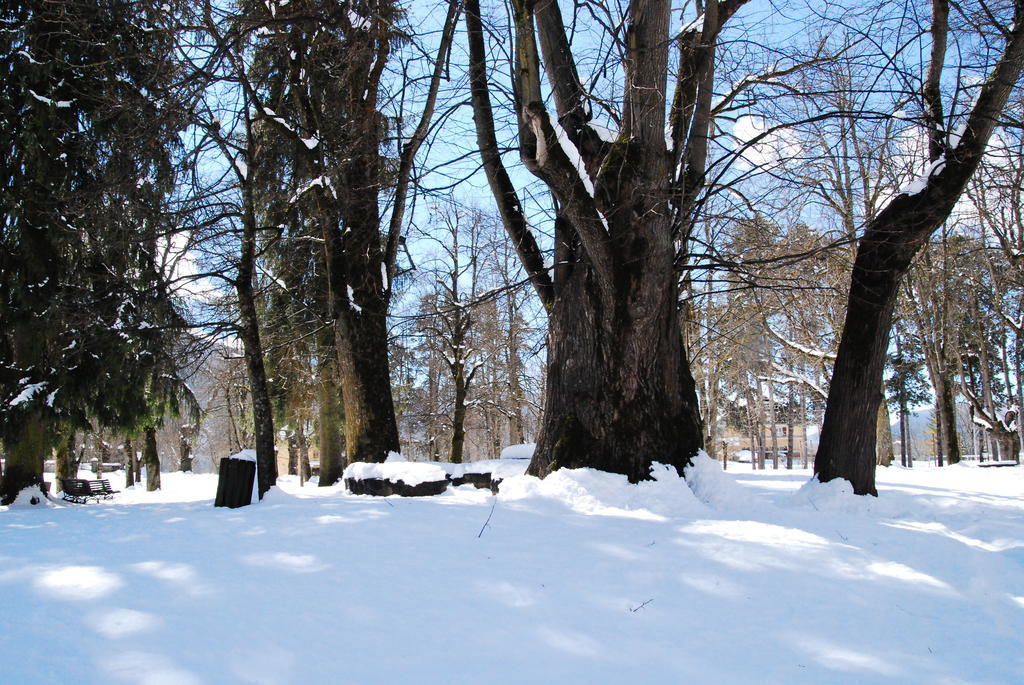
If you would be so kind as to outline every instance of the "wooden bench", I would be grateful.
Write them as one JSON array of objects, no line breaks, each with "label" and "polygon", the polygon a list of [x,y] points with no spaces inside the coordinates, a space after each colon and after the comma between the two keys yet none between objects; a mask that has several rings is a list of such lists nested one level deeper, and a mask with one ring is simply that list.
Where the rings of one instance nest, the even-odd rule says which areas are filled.
[{"label": "wooden bench", "polygon": [[72,502],[86,504],[91,499],[95,499],[98,503],[99,499],[111,499],[118,491],[112,490],[108,480],[61,479],[63,495],[63,499]]}]

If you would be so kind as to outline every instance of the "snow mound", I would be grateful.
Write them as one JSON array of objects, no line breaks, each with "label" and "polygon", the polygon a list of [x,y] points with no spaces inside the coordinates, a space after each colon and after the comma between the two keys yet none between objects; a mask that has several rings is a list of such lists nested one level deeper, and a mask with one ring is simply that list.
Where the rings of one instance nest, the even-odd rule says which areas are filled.
[{"label": "snow mound", "polygon": [[732,508],[746,505],[750,503],[751,499],[748,492],[729,477],[722,468],[719,463],[710,457],[704,450],[700,450],[693,458],[690,465],[685,470],[686,481],[698,500],[710,507],[716,509]]},{"label": "snow mound", "polygon": [[590,468],[574,469],[560,469],[542,479],[524,475],[506,478],[500,486],[499,497],[509,500],[524,500],[532,498],[543,498],[559,501],[578,513],[590,515],[600,515],[663,520],[668,517],[693,513],[699,509],[699,504],[685,482],[672,467],[656,463],[652,467],[652,480],[630,485],[625,475],[605,472]]},{"label": "snow mound", "polygon": [[20,491],[16,498],[9,506],[9,508],[27,508],[39,506],[43,506],[55,509],[58,505],[52,501],[46,496],[38,485],[33,485]]},{"label": "snow mound", "polygon": [[794,493],[789,503],[797,507],[808,507],[818,511],[840,512],[847,513],[866,513],[871,510],[875,498],[858,496],[854,494],[853,487],[849,481],[837,478],[822,484],[815,475]]},{"label": "snow mound", "polygon": [[446,480],[446,471],[437,464],[419,462],[390,461],[383,463],[353,462],[343,471],[343,479],[354,479],[358,480],[377,479],[387,480],[391,482],[401,481],[410,486],[415,486],[423,483],[442,481]]},{"label": "snow mound", "polygon": [[536,447],[536,443],[526,443],[510,445],[502,449],[499,459],[518,460],[527,460],[532,459]]}]

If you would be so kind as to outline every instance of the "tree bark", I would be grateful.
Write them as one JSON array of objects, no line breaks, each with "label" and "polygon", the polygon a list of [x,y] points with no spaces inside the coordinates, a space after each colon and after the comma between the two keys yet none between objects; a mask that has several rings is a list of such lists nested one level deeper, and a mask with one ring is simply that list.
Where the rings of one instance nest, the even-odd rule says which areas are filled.
[{"label": "tree bark", "polygon": [[466,411],[467,383],[463,363],[453,364],[453,377],[455,394],[452,421],[452,438],[449,456],[449,463],[462,463],[466,433],[465,428]]},{"label": "tree bark", "polygon": [[193,467],[192,446],[192,441],[193,437],[192,433],[193,429],[191,425],[186,424],[181,427],[179,433],[179,471],[184,472],[192,472]]},{"label": "tree bark", "polygon": [[953,389],[953,383],[951,379],[945,379],[941,385],[942,401],[939,406],[942,413],[942,429],[943,451],[945,453],[947,465],[952,465],[960,462],[961,456],[957,428],[955,399]]},{"label": "tree bark", "polygon": [[298,450],[297,439],[294,431],[288,432],[287,441],[288,458],[287,473],[289,475],[298,475]]},{"label": "tree bark", "polygon": [[318,371],[319,375],[318,392],[319,396],[318,411],[320,462],[319,486],[326,487],[333,485],[340,480],[346,464],[345,449],[340,428],[343,424],[344,418],[340,393],[338,387],[336,362],[333,355],[325,355],[320,361]]},{"label": "tree bark", "polygon": [[880,403],[879,408],[876,426],[877,433],[876,456],[876,464],[883,466],[890,466],[894,458],[892,432],[890,422],[890,416],[887,405],[883,396],[883,401]]},{"label": "tree bark", "polygon": [[135,452],[134,440],[127,435],[124,440],[125,450],[125,461],[126,483],[126,488],[134,486],[138,482],[137,459]]},{"label": "tree bark", "polygon": [[549,349],[546,401],[537,448],[527,473],[542,476],[558,468],[590,467],[625,474],[632,483],[649,477],[652,461],[674,465],[680,473],[702,446],[702,428],[696,401],[695,385],[683,352],[677,312],[675,278],[665,273],[671,270],[671,253],[665,248],[656,256],[637,254],[622,260],[623,306],[609,316],[591,271],[581,254],[559,290],[550,316]]},{"label": "tree bark", "polygon": [[143,461],[146,468],[146,485],[147,493],[161,489],[160,462],[157,447],[156,432],[156,428],[150,425],[145,427],[144,432],[144,440]]},{"label": "tree bark", "polygon": [[791,385],[790,389],[786,414],[787,422],[787,446],[786,469],[791,471],[793,467],[793,459],[794,445],[795,441],[793,415],[796,405],[793,394]]},{"label": "tree bark", "polygon": [[306,435],[305,421],[300,419],[296,432],[297,440],[299,451],[299,465],[300,485],[308,482],[311,476],[311,469],[309,457],[308,441]]},{"label": "tree bark", "polygon": [[75,458],[75,434],[73,430],[69,430],[59,445],[56,451],[55,462],[55,493],[62,490],[62,481],[66,479],[77,478],[77,462]]}]

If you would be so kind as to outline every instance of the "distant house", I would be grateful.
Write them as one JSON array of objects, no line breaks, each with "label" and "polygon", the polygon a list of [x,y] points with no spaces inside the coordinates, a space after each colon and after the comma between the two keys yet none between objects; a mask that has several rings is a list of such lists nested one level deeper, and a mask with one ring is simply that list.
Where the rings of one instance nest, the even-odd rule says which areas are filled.
[{"label": "distant house", "polygon": [[[724,443],[731,460],[749,463],[754,455],[770,460],[774,457],[773,448],[772,429],[771,425],[761,425],[753,433],[739,430],[733,427],[726,427],[720,434],[719,440]],[[809,431],[807,425],[800,424],[790,425],[783,423],[776,423],[774,443],[777,447],[780,459],[785,458],[790,448],[790,433],[792,429],[792,440],[793,460],[803,460],[805,455],[810,456],[809,450],[816,448],[817,429],[813,426]]]}]

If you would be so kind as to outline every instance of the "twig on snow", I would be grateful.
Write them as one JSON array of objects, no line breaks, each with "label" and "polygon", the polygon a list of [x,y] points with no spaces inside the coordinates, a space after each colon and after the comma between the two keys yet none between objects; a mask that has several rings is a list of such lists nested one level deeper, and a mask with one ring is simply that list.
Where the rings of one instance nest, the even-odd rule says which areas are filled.
[{"label": "twig on snow", "polygon": [[492,506],[490,510],[489,514],[486,520],[480,530],[477,537],[479,539],[482,535],[484,531],[488,526],[494,511],[496,505],[497,497],[495,494],[492,498]]}]

